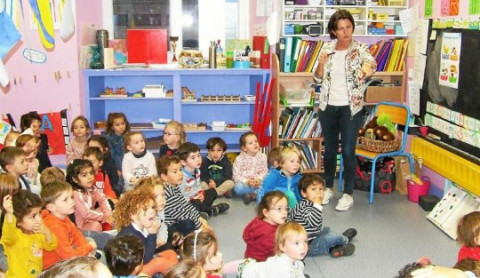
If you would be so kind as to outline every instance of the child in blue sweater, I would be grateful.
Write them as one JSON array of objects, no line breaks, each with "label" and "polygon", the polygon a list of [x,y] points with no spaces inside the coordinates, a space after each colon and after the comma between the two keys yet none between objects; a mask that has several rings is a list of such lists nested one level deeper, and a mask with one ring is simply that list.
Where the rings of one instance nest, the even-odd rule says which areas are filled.
[{"label": "child in blue sweater", "polygon": [[289,208],[293,208],[302,198],[298,190],[298,183],[302,175],[300,172],[300,165],[301,155],[298,149],[290,147],[283,147],[280,154],[280,166],[276,169],[271,169],[263,181],[261,186],[257,195],[257,202],[258,204],[265,194],[271,191],[276,190],[282,191],[287,196]]}]

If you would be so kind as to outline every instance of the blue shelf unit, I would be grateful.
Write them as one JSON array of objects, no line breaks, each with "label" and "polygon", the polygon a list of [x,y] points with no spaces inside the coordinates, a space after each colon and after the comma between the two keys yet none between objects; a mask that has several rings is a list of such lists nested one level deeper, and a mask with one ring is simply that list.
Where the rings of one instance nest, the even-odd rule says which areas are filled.
[{"label": "blue shelf unit", "polygon": [[[256,85],[260,83],[262,90],[269,79],[270,71],[266,69],[195,69],[151,70],[145,69],[143,70],[87,70],[83,71],[85,86],[85,114],[92,127],[96,122],[105,121],[110,112],[123,112],[127,117],[130,123],[152,123],[160,118],[177,120],[182,123],[206,123],[208,128],[204,131],[187,131],[187,140],[198,144],[205,154],[205,144],[208,138],[216,136],[223,138],[227,142],[229,151],[239,151],[239,137],[246,130],[211,131],[211,121],[224,121],[229,124],[253,123],[254,106],[255,102],[245,100],[244,95],[255,95]],[[167,98],[100,97],[101,93],[108,87],[114,90],[123,86],[129,94],[141,91],[144,85],[163,84],[166,90],[173,90],[173,97]],[[163,133],[163,129],[145,128],[134,129],[141,131],[148,140],[159,139]],[[240,96],[240,101],[200,101],[202,96]],[[182,101],[182,87],[186,87],[196,95],[197,101],[193,102]],[[154,152],[159,151],[152,148]]]}]

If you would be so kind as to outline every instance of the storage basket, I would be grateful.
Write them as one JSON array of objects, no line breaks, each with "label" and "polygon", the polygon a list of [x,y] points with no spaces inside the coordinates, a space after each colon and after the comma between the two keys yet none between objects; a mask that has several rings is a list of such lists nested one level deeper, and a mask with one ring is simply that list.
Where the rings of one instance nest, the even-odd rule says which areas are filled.
[{"label": "storage basket", "polygon": [[376,140],[364,137],[359,137],[359,141],[360,147],[368,151],[380,153],[390,152],[398,150],[399,147],[401,142],[400,141],[400,136],[396,136],[395,140],[389,141]]},{"label": "storage basket", "polygon": [[408,197],[409,201],[417,203],[419,202],[419,197],[421,196],[425,196],[428,194],[430,187],[430,179],[425,176],[421,176],[422,184],[415,183],[413,180],[409,179],[408,178],[407,183]]}]

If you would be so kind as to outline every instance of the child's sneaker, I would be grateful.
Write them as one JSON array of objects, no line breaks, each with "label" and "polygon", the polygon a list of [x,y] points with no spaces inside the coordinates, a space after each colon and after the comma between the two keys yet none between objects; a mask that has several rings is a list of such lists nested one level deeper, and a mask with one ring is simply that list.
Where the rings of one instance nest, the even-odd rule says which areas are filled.
[{"label": "child's sneaker", "polygon": [[333,197],[333,193],[332,189],[328,188],[326,188],[324,193],[324,197],[323,200],[322,205],[327,205],[332,197]]},{"label": "child's sneaker", "polygon": [[343,256],[349,256],[353,254],[355,250],[355,245],[354,245],[350,243],[346,245],[341,245],[335,246],[330,249],[330,255],[335,258]]},{"label": "child's sneaker", "polygon": [[243,196],[243,201],[245,205],[248,205],[251,201],[255,201],[256,199],[256,193],[248,193],[244,195]]},{"label": "child's sneaker", "polygon": [[354,201],[352,196],[348,194],[343,194],[341,198],[339,200],[337,205],[335,209],[338,211],[346,211],[350,209],[353,205]]},{"label": "child's sneaker", "polygon": [[346,230],[341,234],[348,238],[349,242],[348,240],[349,244],[352,240],[357,234],[357,230],[353,228],[350,228]]},{"label": "child's sneaker", "polygon": [[218,203],[220,204],[213,205],[211,208],[211,215],[215,216],[224,212],[228,210],[231,207],[226,203]]}]

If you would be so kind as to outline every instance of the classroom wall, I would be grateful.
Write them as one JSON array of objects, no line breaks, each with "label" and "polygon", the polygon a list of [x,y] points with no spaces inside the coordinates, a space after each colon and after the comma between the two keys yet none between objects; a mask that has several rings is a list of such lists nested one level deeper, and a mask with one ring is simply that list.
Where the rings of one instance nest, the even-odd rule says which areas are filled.
[{"label": "classroom wall", "polygon": [[[441,197],[443,196],[443,190],[445,183],[445,178],[436,172],[432,170],[427,167],[422,167],[422,174],[430,177],[431,181],[431,185],[430,194],[432,194]],[[408,0],[411,7],[418,4],[419,8],[419,14],[421,19],[425,18],[424,17],[425,0]],[[458,17],[469,17],[468,10],[469,0],[467,1],[459,1],[460,5],[460,9]],[[434,0],[433,11],[433,18],[441,18],[441,9],[440,0]],[[414,57],[407,57],[407,67],[412,70],[414,63]]]},{"label": "classroom wall", "polygon": [[[81,113],[83,105],[83,94],[81,94],[81,80],[78,68],[79,46],[86,39],[82,35],[86,25],[95,24],[101,26],[101,1],[95,0],[78,0],[74,1],[76,13],[76,29],[74,35],[66,41],[62,40],[57,29],[55,33],[55,47],[51,50],[46,50],[41,44],[37,30],[31,30],[31,14],[28,1],[23,1],[24,7],[28,38],[31,48],[42,51],[47,57],[46,63],[42,64],[31,63],[23,57],[22,53],[27,44],[27,39],[24,32],[23,25],[19,28],[22,35],[21,39],[3,60],[9,74],[11,82],[9,86],[0,90],[0,113],[11,113],[16,124],[19,124],[20,116],[28,111],[51,112],[59,111],[68,108],[67,116],[71,119]],[[61,79],[57,81],[54,75],[55,71],[60,71]],[[33,80],[36,75],[36,82]]]}]

